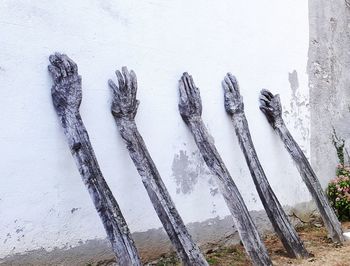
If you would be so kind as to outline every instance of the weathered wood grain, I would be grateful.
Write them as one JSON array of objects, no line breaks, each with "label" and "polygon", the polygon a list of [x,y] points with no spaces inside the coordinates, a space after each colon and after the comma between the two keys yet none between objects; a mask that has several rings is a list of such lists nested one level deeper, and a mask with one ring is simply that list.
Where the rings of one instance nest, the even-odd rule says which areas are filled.
[{"label": "weathered wood grain", "polygon": [[49,57],[51,64],[48,68],[53,78],[54,84],[52,88],[52,98],[55,109],[60,120],[72,154],[81,175],[83,181],[86,186],[104,226],[106,232],[117,260],[120,265],[142,265],[138,254],[125,220],[115,199],[102,174],[96,158],[86,129],[80,116],[79,109],[82,99],[81,78],[78,74],[78,69],[76,64],[69,58],[65,55],[57,53]]},{"label": "weathered wood grain", "polygon": [[282,117],[282,110],[279,95],[273,95],[269,90],[262,90],[260,96],[260,109],[265,115],[270,124],[280,137],[289,153],[294,161],[296,166],[315,202],[322,217],[329,234],[329,235],[334,242],[344,242],[341,225],[329,203],[319,181],[310,164],[299,146],[290,133],[285,124]]},{"label": "weathered wood grain", "polygon": [[301,258],[309,257],[310,254],[308,253],[294,228],[288,219],[282,207],[272,189],[261,165],[254,147],[244,109],[243,99],[240,92],[237,80],[232,74],[228,73],[222,83],[224,90],[225,110],[231,116],[237,138],[245,158],[259,196],[262,202],[268,216],[276,232],[284,246],[289,256]]},{"label": "weathered wood grain", "polygon": [[122,72],[116,71],[119,87],[111,80],[108,82],[113,92],[112,113],[115,119],[118,128],[123,139],[126,144],[129,154],[135,165],[140,175],[153,205],[171,241],[184,265],[188,266],[193,265],[204,266],[208,264],[198,247],[193,241],[184,224],[165,186],[157,169],[137,128],[134,118],[137,112],[139,102],[136,98],[137,86],[136,74],[132,70],[129,72],[126,67],[122,67]]},{"label": "weathered wood grain", "polygon": [[191,76],[186,73],[184,73],[179,82],[180,99],[179,104],[179,110],[182,117],[192,133],[203,158],[211,172],[216,176],[216,180],[222,194],[231,213],[242,242],[254,265],[272,265],[272,264],[265,246],[250,215],[239,191],[230,175],[215,146],[201,118],[202,110],[201,100],[199,90],[195,85]]}]

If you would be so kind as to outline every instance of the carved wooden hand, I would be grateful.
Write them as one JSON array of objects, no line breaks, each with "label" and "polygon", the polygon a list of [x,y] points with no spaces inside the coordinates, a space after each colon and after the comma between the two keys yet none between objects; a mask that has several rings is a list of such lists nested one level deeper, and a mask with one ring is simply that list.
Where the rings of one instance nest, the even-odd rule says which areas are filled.
[{"label": "carved wooden hand", "polygon": [[108,237],[111,243],[113,251],[120,265],[132,265],[141,266],[142,264],[124,218],[116,201],[101,172],[86,130],[79,113],[79,107],[82,99],[81,86],[81,78],[78,74],[78,69],[76,64],[65,55],[57,54],[49,56],[51,64],[48,68],[53,77],[54,83],[52,90],[52,95],[53,103],[59,117],[71,151],[83,180],[88,190],[97,211],[101,219]]},{"label": "carved wooden hand", "polygon": [[143,139],[138,130],[134,120],[139,102],[136,100],[137,84],[136,74],[131,70],[130,73],[125,66],[122,69],[123,75],[118,71],[116,71],[119,87],[110,79],[109,84],[113,91],[112,112],[121,135],[126,145],[130,155],[141,177],[148,194],[161,222],[184,265],[189,266],[195,265],[200,266],[207,266],[208,264],[197,245],[193,241],[167,190],[155,165],[148,151]]},{"label": "carved wooden hand", "polygon": [[132,119],[135,117],[139,103],[140,102],[136,99],[137,89],[137,80],[136,75],[132,69],[129,73],[126,67],[122,67],[122,74],[118,69],[116,72],[117,77],[119,86],[118,86],[111,80],[109,80],[109,85],[113,92],[112,112],[115,117],[122,117]]},{"label": "carved wooden hand", "polygon": [[258,158],[250,133],[247,120],[244,111],[243,99],[240,92],[237,80],[232,74],[228,73],[222,83],[224,89],[225,99],[225,110],[230,114],[241,149],[244,155],[258,193],[268,216],[276,232],[288,253],[292,257],[308,257],[309,255],[293,226],[289,221],[283,209],[273,191],[268,181]]},{"label": "carved wooden hand", "polygon": [[192,121],[200,118],[202,113],[202,106],[199,89],[195,85],[191,76],[187,72],[184,73],[179,82],[179,89],[180,95],[179,108],[180,114],[185,122],[188,123]]},{"label": "carved wooden hand", "polygon": [[316,204],[324,222],[330,236],[334,242],[340,242],[344,241],[341,225],[329,203],[324,191],[318,179],[305,155],[287,128],[282,118],[282,110],[279,96],[273,94],[267,90],[262,90],[260,96],[260,101],[261,105],[260,108],[265,115],[270,124],[278,134],[283,142],[285,147],[288,151],[295,163],[297,168]]},{"label": "carved wooden hand", "polygon": [[236,78],[230,73],[228,73],[222,82],[222,85],[224,89],[224,101],[225,109],[228,113],[232,115],[245,112],[244,111],[244,106],[242,96],[241,98],[239,87]]},{"label": "carved wooden hand", "polygon": [[63,115],[64,113],[68,112],[73,113],[77,113],[79,109],[82,99],[81,78],[78,74],[78,69],[76,64],[69,58],[65,55],[63,55],[56,53],[55,55],[51,55],[49,58],[51,65],[48,66],[49,71],[52,75],[54,83],[52,87],[52,97],[54,106],[57,112]]},{"label": "carved wooden hand", "polygon": [[265,115],[267,119],[270,124],[274,129],[284,123],[282,117],[282,109],[279,95],[274,95],[269,91],[265,89],[264,88],[261,92],[259,99],[260,101],[260,109]]}]

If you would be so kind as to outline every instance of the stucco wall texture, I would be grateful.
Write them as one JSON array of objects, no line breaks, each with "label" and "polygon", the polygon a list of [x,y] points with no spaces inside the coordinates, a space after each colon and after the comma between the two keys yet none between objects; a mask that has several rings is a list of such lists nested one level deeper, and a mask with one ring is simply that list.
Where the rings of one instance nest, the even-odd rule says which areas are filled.
[{"label": "stucco wall texture", "polygon": [[350,118],[350,70],[350,2],[347,0],[342,1],[310,0],[309,2],[310,44],[308,69],[309,75],[310,97],[311,133],[311,161],[324,187],[328,180],[335,175],[335,166],[339,161],[333,141],[334,133],[340,139],[345,140],[345,159],[349,164],[350,140],[349,120]]},{"label": "stucco wall texture", "polygon": [[81,113],[103,173],[120,205],[131,230],[135,232],[148,232],[161,226],[136,170],[120,137],[110,112],[111,95],[106,81],[114,75],[114,70],[124,65],[135,70],[138,77],[140,107],[136,118],[139,129],[180,214],[186,223],[210,224],[209,219],[223,220],[229,213],[213,179],[198,152],[193,139],[178,113],[178,80],[184,71],[191,73],[200,89],[203,103],[203,118],[250,211],[261,211],[262,207],[234,133],[234,129],[224,109],[221,81],[228,70],[237,76],[244,99],[246,113],[255,147],[270,183],[282,205],[291,206],[311,200],[308,192],[282,143],[274,133],[259,110],[258,93],[263,87],[280,94],[284,109],[284,117],[292,133],[308,156],[310,151],[308,77],[306,72],[309,40],[308,2],[303,0],[272,0],[164,1],[159,0],[141,1],[102,0],[48,1],[2,0],[0,4],[0,87],[1,101],[0,146],[2,151],[0,169],[0,257],[4,262],[13,255],[40,249],[48,253],[56,248],[71,249],[89,241],[105,239],[105,232],[76,168],[52,105],[50,91],[52,82],[47,70],[48,56],[55,51],[64,52],[77,62],[83,81],[83,98]]}]

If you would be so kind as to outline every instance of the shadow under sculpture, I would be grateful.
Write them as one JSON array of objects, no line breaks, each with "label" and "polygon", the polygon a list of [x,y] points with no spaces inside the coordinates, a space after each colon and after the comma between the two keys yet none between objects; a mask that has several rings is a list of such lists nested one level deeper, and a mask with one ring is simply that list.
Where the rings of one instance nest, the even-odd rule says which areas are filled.
[{"label": "shadow under sculpture", "polygon": [[235,131],[237,137],[242,151],[244,155],[249,169],[260,198],[274,229],[281,240],[289,256],[293,257],[304,258],[310,255],[305,248],[296,231],[288,219],[284,211],[272,189],[267,179],[259,160],[251,137],[247,120],[245,115],[243,99],[240,93],[238,82],[232,74],[228,73],[225,77],[223,82],[225,107],[227,113],[231,116]]},{"label": "shadow under sculpture", "polygon": [[283,142],[285,147],[288,151],[295,163],[297,168],[314,200],[316,204],[327,229],[330,236],[333,242],[344,242],[341,225],[329,203],[320,183],[310,164],[299,146],[287,128],[282,117],[282,110],[279,95],[273,95],[269,90],[262,90],[259,98],[260,102],[260,109],[265,115],[269,123],[280,137]]},{"label": "shadow under sculpture", "polygon": [[129,229],[117,203],[101,172],[86,130],[79,112],[79,108],[82,100],[81,77],[78,73],[77,65],[69,58],[65,55],[57,53],[48,57],[51,63],[48,67],[54,82],[52,89],[52,94],[53,104],[59,118],[69,145],[70,149],[80,173],[83,181],[86,186],[93,201],[95,207],[101,219],[106,232],[119,265],[132,265],[141,266],[142,264],[133,241],[131,237]]},{"label": "shadow under sculpture", "polygon": [[193,265],[204,266],[208,265],[198,246],[194,243],[183,222],[167,190],[155,165],[138,130],[134,119],[138,108],[139,102],[136,98],[137,88],[137,81],[136,74],[131,69],[130,73],[125,66],[120,73],[117,69],[116,74],[118,81],[118,86],[110,79],[109,84],[113,92],[113,100],[111,110],[116,122],[117,126],[129,152],[130,156],[134,163],[141,177],[148,194],[162,224],[184,265],[188,266]]},{"label": "shadow under sculpture", "polygon": [[271,261],[265,246],[251,217],[240,193],[222,160],[201,118],[202,111],[202,107],[199,89],[195,85],[192,78],[189,74],[184,73],[179,82],[179,90],[180,94],[179,109],[180,114],[192,133],[203,158],[211,172],[216,176],[216,181],[228,207],[231,213],[242,242],[254,265],[272,265]]}]

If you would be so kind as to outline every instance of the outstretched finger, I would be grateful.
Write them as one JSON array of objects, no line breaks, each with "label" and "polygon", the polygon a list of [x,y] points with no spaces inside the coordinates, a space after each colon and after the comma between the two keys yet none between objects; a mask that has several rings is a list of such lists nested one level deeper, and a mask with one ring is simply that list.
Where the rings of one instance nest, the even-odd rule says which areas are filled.
[{"label": "outstretched finger", "polygon": [[124,78],[123,77],[120,71],[119,70],[115,70],[117,71],[115,72],[118,80],[119,88],[120,91],[124,90],[125,86]]},{"label": "outstretched finger", "polygon": [[234,92],[234,88],[232,83],[227,74],[224,78],[224,82],[226,85],[229,91],[230,92]]},{"label": "outstretched finger", "polygon": [[122,72],[124,77],[125,83],[126,87],[125,85],[126,92],[131,93],[131,80],[129,72],[126,66],[123,66],[122,68]]},{"label": "outstretched finger", "polygon": [[48,71],[49,71],[54,81],[54,83],[57,83],[61,77],[61,75],[60,70],[56,67],[52,65],[49,65],[48,67]]},{"label": "outstretched finger", "polygon": [[281,95],[277,94],[273,96],[273,100],[276,102],[280,102],[280,96]]},{"label": "outstretched finger", "polygon": [[52,65],[56,67],[59,67],[58,59],[55,54],[53,54],[49,56],[49,60]]},{"label": "outstretched finger", "polygon": [[56,53],[56,56],[60,59],[62,66],[63,68],[64,66],[65,71],[67,74],[68,76],[71,72],[72,73],[71,67],[69,61],[67,60],[68,56],[64,54],[62,54]]},{"label": "outstretched finger", "polygon": [[190,74],[189,76],[189,82],[191,86],[191,88],[192,96],[196,99],[200,98],[200,93],[199,89],[195,84],[192,76]]},{"label": "outstretched finger", "polygon": [[186,72],[185,77],[185,87],[187,87],[187,90],[189,97],[190,95],[193,100],[196,96],[196,91],[195,93],[196,87],[191,76]]},{"label": "outstretched finger", "polygon": [[260,93],[262,94],[260,95],[264,95],[268,100],[272,100],[270,99],[274,98],[274,96],[270,91],[266,89],[262,89]]},{"label": "outstretched finger", "polygon": [[185,86],[183,79],[180,79],[179,82],[179,87],[180,99],[180,103],[184,104],[187,103],[188,99],[188,98]]},{"label": "outstretched finger", "polygon": [[233,74],[229,73],[227,73],[227,75],[232,84],[233,88],[236,93],[240,94],[240,92],[238,82],[236,78]]},{"label": "outstretched finger", "polygon": [[109,78],[108,83],[109,87],[111,88],[114,95],[118,94],[119,89],[118,88],[116,84],[110,79]]},{"label": "outstretched finger", "polygon": [[184,72],[181,78],[181,80],[183,84],[185,93],[186,93],[187,98],[189,98],[191,95],[190,88],[187,78],[188,77],[188,73],[186,72]]},{"label": "outstretched finger", "polygon": [[187,94],[188,99],[190,104],[194,106],[195,106],[196,100],[196,95],[194,87],[191,81],[190,75],[186,72],[184,78],[184,83]]},{"label": "outstretched finger", "polygon": [[268,107],[270,106],[270,102],[264,95],[260,95],[259,100],[260,104],[261,104],[265,106],[269,106]]},{"label": "outstretched finger", "polygon": [[281,108],[281,104],[280,95],[278,94],[276,94],[272,100],[270,101],[272,101],[272,105],[276,106],[277,108]]},{"label": "outstretched finger", "polygon": [[78,68],[76,63],[70,58],[66,55],[65,56],[65,60],[68,62],[71,75],[72,74],[77,74],[78,72]]},{"label": "outstretched finger", "polygon": [[64,63],[63,64],[62,56],[61,54],[56,52],[54,55],[50,56],[50,61],[54,66],[58,67],[61,73],[61,75],[63,78],[67,76],[66,67]]},{"label": "outstretched finger", "polygon": [[136,74],[132,69],[130,72],[131,88],[132,100],[134,101],[136,100],[137,90],[137,78]]},{"label": "outstretched finger", "polygon": [[230,92],[230,89],[224,80],[221,82],[221,83],[224,90],[225,95]]},{"label": "outstretched finger", "polygon": [[120,100],[120,92],[118,86],[110,79],[109,78],[108,83],[109,87],[112,89],[113,97],[113,101],[115,101],[116,100],[119,104]]}]

